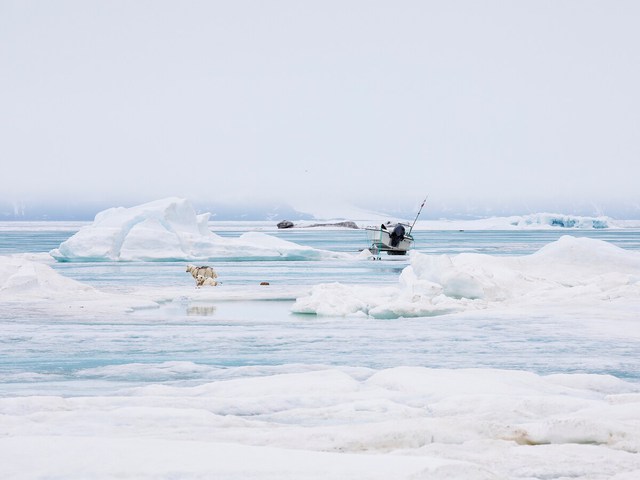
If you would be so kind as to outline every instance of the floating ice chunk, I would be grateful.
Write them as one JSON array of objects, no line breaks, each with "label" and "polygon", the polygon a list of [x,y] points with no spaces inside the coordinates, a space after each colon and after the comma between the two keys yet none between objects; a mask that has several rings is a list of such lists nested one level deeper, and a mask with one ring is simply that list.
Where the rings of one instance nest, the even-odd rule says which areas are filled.
[{"label": "floating ice chunk", "polygon": [[60,295],[71,295],[96,292],[93,288],[63,276],[54,271],[50,266],[15,256],[1,256],[0,261],[0,300],[12,300],[26,297],[37,298],[54,298]]},{"label": "floating ice chunk", "polygon": [[321,284],[314,287],[308,296],[297,299],[293,311],[297,313],[310,313],[329,316],[334,315],[342,316],[357,315],[367,315],[370,309],[378,305],[383,298],[389,303],[397,293],[397,289],[393,287],[385,288],[378,287],[374,288],[365,286],[353,285],[345,285],[337,282],[329,284]]},{"label": "floating ice chunk", "polygon": [[153,308],[159,305],[154,301],[136,296],[106,293],[97,290],[92,287],[61,275],[48,265],[42,263],[29,260],[23,256],[0,256],[0,302],[30,302],[31,306],[38,305],[46,306],[49,312],[60,312],[71,313],[81,311],[86,312],[90,310],[106,313],[116,311],[128,311],[138,308]]},{"label": "floating ice chunk", "polygon": [[601,216],[599,217],[589,217],[550,213],[540,213],[516,217],[511,217],[511,224],[520,227],[539,227],[546,226],[550,227],[567,228],[594,229],[602,229],[609,228],[611,221],[608,217]]},{"label": "floating ice chunk", "polygon": [[314,313],[322,315],[366,315],[383,318],[427,316],[459,311],[505,306],[513,304],[533,306],[556,304],[586,305],[617,299],[636,301],[640,298],[640,253],[625,250],[600,240],[564,236],[531,255],[516,257],[503,257],[466,253],[452,256],[446,255],[435,256],[412,252],[411,265],[402,270],[397,287],[357,287],[337,284],[315,286],[308,296],[299,298],[291,309],[295,312]]},{"label": "floating ice chunk", "polygon": [[208,227],[209,213],[197,215],[191,203],[184,199],[168,198],[129,208],[112,208],[99,213],[92,224],[84,227],[49,254],[59,261],[134,261],[252,259],[256,260],[283,259],[308,260],[324,258],[352,258],[346,254],[324,251],[286,241],[260,233],[249,232],[235,239],[222,237],[211,232]]}]

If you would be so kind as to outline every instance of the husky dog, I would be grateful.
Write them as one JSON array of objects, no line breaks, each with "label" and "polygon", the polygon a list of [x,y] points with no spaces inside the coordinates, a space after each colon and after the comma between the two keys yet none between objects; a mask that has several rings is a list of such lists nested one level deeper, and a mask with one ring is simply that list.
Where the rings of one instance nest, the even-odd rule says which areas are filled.
[{"label": "husky dog", "polygon": [[186,268],[186,272],[190,273],[196,281],[196,286],[199,287],[203,285],[212,285],[214,286],[218,284],[213,280],[218,277],[216,273],[212,267],[206,266],[200,266],[200,267],[190,264]]},{"label": "husky dog", "polygon": [[196,279],[196,285],[199,286],[217,286],[219,282],[215,281],[212,277],[205,277],[201,275],[197,275],[199,276]]}]

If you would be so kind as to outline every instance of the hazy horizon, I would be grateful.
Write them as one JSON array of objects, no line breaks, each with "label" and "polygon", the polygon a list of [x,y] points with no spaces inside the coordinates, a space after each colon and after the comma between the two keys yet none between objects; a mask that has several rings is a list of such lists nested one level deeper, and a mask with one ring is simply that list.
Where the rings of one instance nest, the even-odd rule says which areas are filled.
[{"label": "hazy horizon", "polygon": [[[284,202],[250,202],[238,203],[205,201],[187,201],[192,203],[197,213],[211,213],[211,220],[328,220],[332,219],[353,220],[362,220],[384,216],[397,220],[412,220],[419,210],[421,201],[396,203],[392,205],[374,204],[368,205],[339,204],[298,206]],[[591,204],[575,205],[570,209],[564,209],[559,205],[552,205],[536,210],[518,209],[511,205],[501,207],[477,205],[462,210],[429,199],[421,212],[420,220],[464,220],[497,217],[522,216],[545,213],[590,217],[598,217],[603,216],[621,220],[640,220],[634,209],[622,210],[615,212],[599,210],[597,205]],[[27,221],[49,220],[72,221],[92,221],[96,214],[104,210],[115,207],[132,207],[146,202],[110,202],[106,201],[74,202],[10,202],[0,201],[0,221],[22,220]]]},{"label": "hazy horizon", "polygon": [[197,205],[285,205],[300,211],[354,205],[363,209],[411,212],[427,194],[431,195],[426,217],[533,213],[543,211],[640,219],[640,29],[640,3],[629,1],[450,1],[257,2],[79,1],[31,2],[0,0],[0,159],[0,207],[7,212],[15,207],[87,210],[87,206],[133,205],[168,196],[186,197]]}]

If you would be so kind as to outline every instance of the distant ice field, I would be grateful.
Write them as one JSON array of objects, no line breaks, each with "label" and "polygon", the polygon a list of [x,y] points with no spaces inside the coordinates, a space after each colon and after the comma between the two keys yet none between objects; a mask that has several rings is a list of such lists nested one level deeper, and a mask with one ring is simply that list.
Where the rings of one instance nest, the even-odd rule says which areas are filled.
[{"label": "distant ice field", "polygon": [[[433,368],[489,368],[532,371],[540,374],[583,373],[611,375],[631,381],[640,381],[640,363],[637,352],[640,339],[610,332],[610,327],[603,319],[499,315],[486,314],[440,316],[427,319],[401,319],[389,320],[319,317],[288,314],[288,302],[222,302],[214,306],[190,306],[186,313],[171,307],[125,320],[95,322],[88,319],[64,320],[53,319],[3,320],[0,394],[36,394],[58,395],[107,393],[126,386],[149,383],[178,383],[183,385],[233,376],[234,367],[298,365],[352,366],[380,369],[409,365]],[[173,372],[169,367],[174,361],[188,365],[186,371]]]},{"label": "distant ice field", "polygon": [[[405,257],[385,257],[380,261],[341,262],[337,261],[246,261],[220,262],[214,265],[226,291],[238,291],[237,300],[213,302],[171,301],[157,309],[106,318],[64,317],[36,310],[3,311],[0,368],[9,382],[0,384],[0,393],[16,388],[14,382],[35,374],[35,388],[60,392],[56,382],[85,382],[87,369],[129,363],[158,364],[175,361],[206,365],[214,372],[219,368],[253,365],[309,364],[350,365],[381,368],[404,365],[457,368],[485,367],[531,370],[540,373],[575,372],[602,373],[639,381],[640,365],[636,352],[639,339],[621,332],[603,343],[602,335],[613,335],[603,319],[557,315],[529,317],[525,311],[510,315],[481,312],[427,318],[385,320],[312,316],[289,313],[297,288],[330,282],[373,285],[393,285],[409,262]],[[50,265],[63,275],[107,292],[128,292],[135,288],[176,287],[191,291],[194,281],[184,270],[185,262],[92,262],[60,263],[50,260]],[[472,252],[506,256],[530,254],[568,232],[560,230],[488,231],[415,231],[416,250],[429,254]],[[364,230],[321,228],[279,230],[267,223],[249,222],[212,226],[218,235],[233,237],[257,229],[286,240],[324,250],[355,252],[368,246]],[[10,223],[1,225],[0,255],[24,252],[47,252],[72,235],[82,224],[47,223],[24,224],[12,231]],[[633,229],[571,231],[572,235],[601,239],[630,250],[640,250],[640,231]],[[264,280],[285,290],[284,298],[272,300],[243,300],[243,287],[254,287]],[[168,381],[173,379],[141,376],[136,381]],[[105,383],[129,381],[122,375]],[[42,382],[45,378],[56,379],[52,383]]]},{"label": "distant ice field", "polygon": [[[469,252],[496,255],[528,255],[566,234],[603,240],[628,250],[640,251],[640,228],[585,230],[576,229],[532,230],[419,230],[413,231],[416,251],[433,255]],[[239,261],[218,261],[215,266],[224,285],[254,284],[263,281],[283,285],[299,284],[310,285],[322,282],[342,282],[376,284],[395,283],[400,272],[409,262],[406,257],[384,256],[382,262],[357,263],[324,261]],[[142,284],[169,286],[183,286],[189,281],[182,268],[188,262],[94,262],[60,263],[51,260],[52,267],[64,275],[100,288],[126,288],[133,284]],[[279,231],[272,222],[210,222],[210,228],[222,237],[236,238],[247,231],[259,231],[298,244],[324,250],[353,253],[368,247],[367,237],[364,230],[321,228],[298,228]],[[19,222],[0,222],[0,255],[49,252],[78,231],[87,222]]]},{"label": "distant ice field", "polygon": [[[54,222],[0,223],[0,477],[15,479],[266,479],[392,479],[396,480],[593,479],[632,480],[640,477],[640,269],[640,230],[635,228],[589,229],[432,230],[415,230],[417,256],[368,260],[356,254],[368,246],[365,231],[330,228],[278,230],[269,222],[210,222],[209,227],[224,240],[256,230],[298,246],[342,254],[288,260],[241,257],[204,263],[214,266],[223,285],[197,290],[184,261],[116,261],[106,260],[57,262],[48,254],[86,224]],[[259,248],[257,241],[277,243],[258,235],[248,248]],[[89,247],[99,236],[88,237],[81,247]]]}]

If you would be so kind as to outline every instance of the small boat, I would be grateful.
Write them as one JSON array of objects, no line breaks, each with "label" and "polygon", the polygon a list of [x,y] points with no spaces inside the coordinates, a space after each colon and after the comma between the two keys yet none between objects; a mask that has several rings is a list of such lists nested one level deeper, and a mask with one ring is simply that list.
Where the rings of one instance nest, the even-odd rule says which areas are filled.
[{"label": "small boat", "polygon": [[389,222],[386,224],[381,224],[380,227],[365,227],[371,246],[369,249],[375,257],[382,252],[387,252],[388,255],[405,255],[413,246],[414,240],[410,233],[411,225],[400,223],[394,225]]},{"label": "small boat", "polygon": [[427,199],[425,198],[416,216],[412,225],[400,222],[395,224],[388,222],[377,227],[365,227],[368,238],[371,243],[369,249],[375,258],[379,258],[380,253],[385,252],[389,255],[404,255],[413,247],[414,239],[411,233],[416,222]]}]

